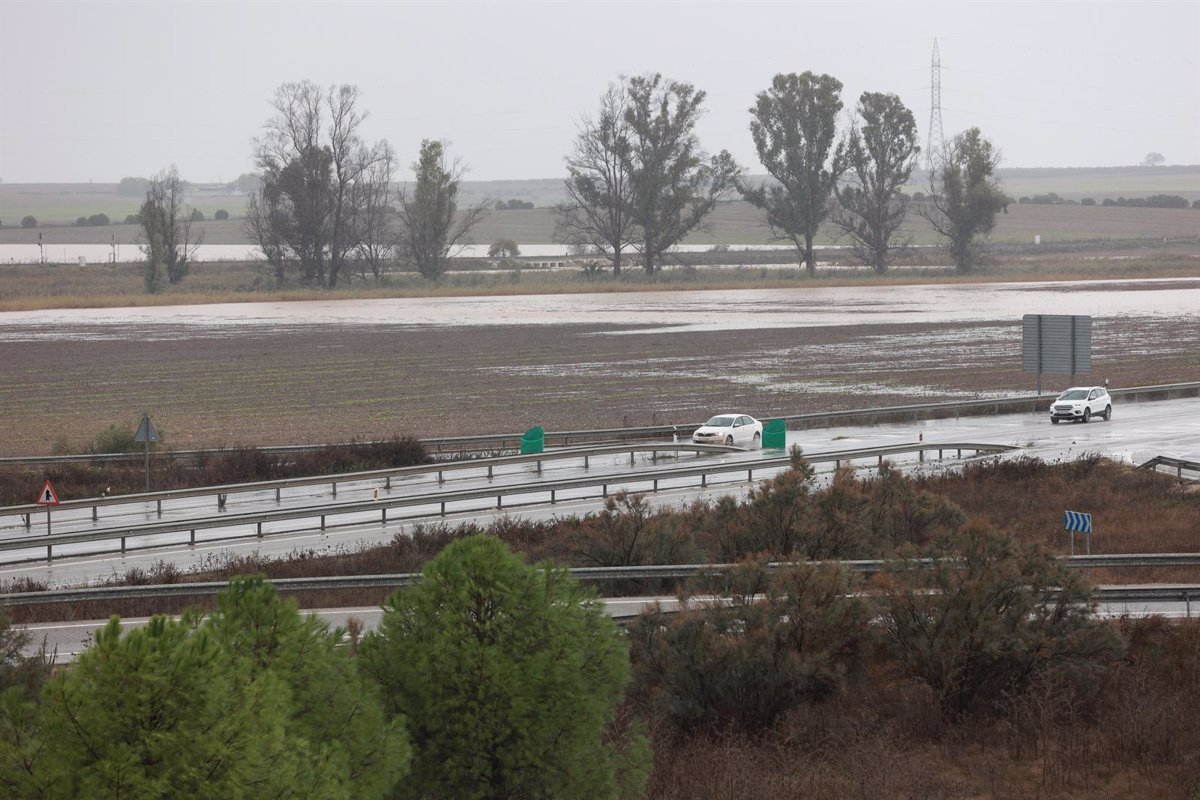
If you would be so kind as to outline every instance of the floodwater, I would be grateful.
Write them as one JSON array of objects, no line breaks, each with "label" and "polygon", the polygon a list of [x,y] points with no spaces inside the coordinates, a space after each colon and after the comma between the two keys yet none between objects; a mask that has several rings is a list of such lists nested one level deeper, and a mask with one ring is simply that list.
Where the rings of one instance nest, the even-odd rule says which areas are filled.
[{"label": "floodwater", "polygon": [[48,310],[0,313],[0,341],[179,338],[198,335],[236,336],[250,328],[291,329],[314,325],[391,327],[553,325],[621,326],[607,335],[919,323],[971,323],[1018,319],[1025,314],[1086,314],[1098,318],[1183,318],[1194,325],[1200,318],[1200,278],[1131,280],[775,289],[685,291],[250,303],[126,308]]},{"label": "floodwater", "polygon": [[[37,244],[0,244],[0,264],[35,264],[44,262],[52,264],[90,265],[136,261],[144,258],[137,242],[87,243],[74,244],[46,242],[41,250]],[[201,244],[192,258],[196,261],[261,261],[265,259],[257,246],[248,244]],[[559,244],[519,244],[522,256],[538,258],[561,258],[568,254],[567,246]],[[489,245],[466,245],[453,250],[451,257],[483,258],[488,256]],[[791,250],[791,245],[769,245],[738,245],[731,247],[728,251]],[[678,245],[674,250],[680,252],[707,252],[713,250],[713,245]],[[846,246],[833,246],[834,250]],[[831,249],[829,245],[820,249]]]}]

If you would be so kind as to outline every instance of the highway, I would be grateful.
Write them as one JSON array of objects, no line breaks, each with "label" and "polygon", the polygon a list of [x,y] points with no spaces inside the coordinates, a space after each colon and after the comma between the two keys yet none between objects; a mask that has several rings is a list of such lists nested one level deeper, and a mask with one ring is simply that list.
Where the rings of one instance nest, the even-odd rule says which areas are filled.
[{"label": "highway", "polygon": [[[631,467],[628,454],[592,458],[586,471],[581,459],[544,462],[540,472],[531,463],[498,468],[489,480],[485,467],[446,474],[446,482],[439,484],[436,474],[393,480],[388,490],[380,480],[338,485],[336,499],[327,484],[285,490],[277,503],[273,491],[230,495],[223,514],[370,500],[378,490],[382,497],[429,497],[430,504],[403,509],[408,518],[381,524],[378,514],[338,517],[338,526],[319,531],[317,519],[275,523],[279,531],[260,541],[248,531],[197,532],[197,544],[191,547],[174,535],[169,545],[124,554],[72,556],[67,546],[57,549],[54,563],[9,564],[0,571],[0,579],[26,577],[56,586],[74,585],[120,575],[133,568],[149,569],[158,561],[169,561],[185,571],[229,554],[259,553],[272,558],[301,550],[324,551],[384,543],[422,519],[436,518],[439,511],[438,493],[612,473],[626,476],[609,487],[610,494],[623,487],[642,492],[651,487],[637,475],[673,463],[699,463],[691,454],[668,460],[640,454]],[[1045,413],[1030,413],[790,431],[787,442],[815,455],[862,447],[916,442],[974,441],[1018,446],[1021,452],[1051,461],[1075,458],[1084,453],[1096,453],[1135,464],[1161,454],[1200,460],[1200,398],[1115,405],[1112,422],[1051,425]],[[90,508],[52,513],[54,533],[189,518],[217,514],[213,497],[185,498],[164,505],[161,519],[154,504],[143,503],[99,508],[99,521],[92,521]],[[604,505],[595,488],[561,492],[552,507],[548,497],[526,496],[527,505],[496,511],[494,501],[448,508],[447,523],[487,522],[503,514],[539,519],[595,511]],[[652,504],[672,505],[729,494],[741,497],[749,487],[744,473],[730,472],[727,483],[711,483],[702,489],[695,478],[662,482]],[[35,515],[28,530],[17,516],[0,518],[0,537],[27,536],[45,531],[45,515]],[[706,459],[739,468],[779,455],[778,451],[746,451]],[[893,460],[907,468],[929,472],[954,467],[957,461],[950,452],[948,461],[916,463],[914,458]],[[756,481],[770,476],[769,470],[754,474]],[[237,533],[246,539],[219,539]]]},{"label": "highway", "polygon": [[[56,654],[56,659],[60,662],[73,660],[90,645],[94,631],[107,624],[107,620],[50,622],[24,626],[31,636],[31,642],[25,649],[26,654],[35,653],[44,641],[48,651]],[[1200,615],[1200,603],[1194,603],[1189,607],[1183,602],[1129,603],[1102,603],[1097,605],[1094,615],[1101,618],[1138,617],[1159,615],[1170,618],[1181,618]],[[608,614],[617,619],[628,619],[657,604],[665,610],[671,611],[679,609],[679,601],[674,597],[626,597],[603,599]],[[330,625],[345,628],[351,618],[361,621],[365,631],[376,630],[384,612],[379,606],[368,607],[321,609],[302,612],[314,614]],[[122,618],[121,624],[124,631],[144,626],[149,618]]]}]

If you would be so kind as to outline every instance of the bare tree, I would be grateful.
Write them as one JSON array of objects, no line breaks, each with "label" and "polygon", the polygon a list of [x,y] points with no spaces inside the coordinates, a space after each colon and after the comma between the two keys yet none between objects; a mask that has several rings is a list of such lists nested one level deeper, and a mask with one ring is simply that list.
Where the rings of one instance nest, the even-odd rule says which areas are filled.
[{"label": "bare tree", "polygon": [[183,201],[185,183],[180,178],[174,165],[151,178],[146,191],[146,198],[139,212],[139,219],[145,243],[141,248],[148,260],[161,265],[170,284],[178,284],[188,273],[191,261],[203,238],[200,234],[193,237],[191,228],[192,210]]},{"label": "bare tree", "polygon": [[350,257],[361,244],[363,205],[370,194],[361,188],[371,170],[392,153],[385,140],[367,147],[358,131],[367,114],[358,109],[359,89],[349,85],[334,86],[327,91],[307,81],[280,85],[271,104],[276,114],[267,122],[265,135],[255,140],[255,161],[264,183],[251,197],[247,207],[246,233],[261,247],[277,278],[283,280],[296,271],[304,282],[334,288],[343,275]]},{"label": "bare tree", "polygon": [[399,246],[401,256],[411,262],[422,276],[435,281],[443,274],[451,250],[463,243],[471,228],[482,218],[489,203],[486,199],[467,209],[458,210],[458,187],[466,168],[459,159],[448,161],[445,143],[435,140],[423,140],[418,161],[413,165],[416,178],[411,193],[407,187],[400,193],[398,215],[400,225]]},{"label": "bare tree", "polygon": [[896,95],[865,92],[860,97],[857,109],[859,121],[851,130],[846,152],[851,181],[835,191],[838,202],[832,209],[831,218],[850,237],[855,257],[881,274],[887,271],[889,250],[894,247],[893,238],[905,219],[908,203],[901,190],[911,176],[919,151],[916,123],[912,113]]},{"label": "bare tree", "polygon": [[396,195],[393,186],[395,158],[393,150],[389,144],[381,142],[379,155],[364,172],[361,179],[355,187],[360,196],[356,197],[354,205],[360,211],[355,258],[363,266],[363,274],[368,269],[378,282],[395,256],[397,231],[397,213],[392,201]]},{"label": "bare tree", "polygon": [[814,241],[821,223],[828,215],[828,201],[845,168],[845,143],[835,144],[838,113],[843,109],[840,98],[841,82],[830,76],[806,72],[775,75],[770,89],[759,93],[752,113],[751,132],[760,161],[777,183],[755,187],[741,187],[743,198],[766,213],[767,223],[776,239],[790,239],[811,275],[815,270]]},{"label": "bare tree", "polygon": [[701,148],[693,129],[701,114],[706,92],[696,90],[691,84],[665,80],[657,74],[629,78],[625,80],[626,105],[624,115],[628,130],[629,146],[620,153],[632,185],[629,219],[637,228],[644,269],[653,275],[664,254],[700,224],[716,205],[736,189],[741,170],[727,151],[708,157]]},{"label": "bare tree", "polygon": [[1001,156],[988,139],[983,138],[979,128],[972,128],[954,137],[946,146],[943,158],[930,173],[930,198],[917,210],[937,232],[948,239],[952,256],[959,272],[971,272],[976,262],[976,239],[989,233],[994,228],[996,213],[1006,209],[1010,200],[992,177]]},{"label": "bare tree", "polygon": [[619,275],[622,267],[622,251],[630,245],[633,227],[630,217],[633,183],[627,167],[629,143],[629,124],[625,118],[626,94],[622,86],[611,85],[601,97],[599,113],[595,119],[586,116],[581,119],[573,153],[566,158],[568,175],[564,185],[569,199],[553,208],[557,218],[555,240],[572,245],[588,245],[610,256],[614,275]]}]

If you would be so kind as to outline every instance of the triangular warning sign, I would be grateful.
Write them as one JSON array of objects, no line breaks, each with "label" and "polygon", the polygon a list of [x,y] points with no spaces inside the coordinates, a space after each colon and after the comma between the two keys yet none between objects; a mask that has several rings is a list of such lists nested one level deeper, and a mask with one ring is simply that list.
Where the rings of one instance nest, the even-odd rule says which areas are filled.
[{"label": "triangular warning sign", "polygon": [[46,480],[35,504],[42,505],[59,505],[59,499],[51,482]]}]

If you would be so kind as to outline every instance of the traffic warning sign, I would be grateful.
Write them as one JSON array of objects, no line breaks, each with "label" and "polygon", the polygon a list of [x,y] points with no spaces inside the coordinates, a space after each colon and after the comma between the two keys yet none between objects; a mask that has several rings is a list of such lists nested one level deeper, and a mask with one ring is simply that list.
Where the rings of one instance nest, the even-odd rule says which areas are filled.
[{"label": "traffic warning sign", "polygon": [[37,500],[35,501],[37,505],[46,505],[44,506],[58,505],[60,501],[50,480],[46,480]]}]

